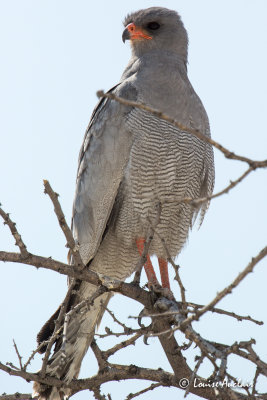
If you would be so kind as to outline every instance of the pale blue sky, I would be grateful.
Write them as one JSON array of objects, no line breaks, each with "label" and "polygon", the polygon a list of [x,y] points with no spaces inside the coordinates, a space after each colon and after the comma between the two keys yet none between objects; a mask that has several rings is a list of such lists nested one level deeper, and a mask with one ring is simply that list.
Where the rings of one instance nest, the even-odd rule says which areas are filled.
[{"label": "pale blue sky", "polygon": [[[267,4],[265,0],[215,0],[118,1],[20,0],[1,1],[0,2],[0,40],[1,44],[0,83],[0,129],[1,141],[0,171],[1,175],[0,200],[5,210],[10,212],[31,252],[65,261],[67,250],[48,197],[43,194],[42,179],[47,179],[58,193],[66,216],[70,222],[78,154],[84,132],[97,99],[95,94],[98,89],[108,89],[118,81],[130,55],[129,45],[121,43],[122,21],[127,12],[155,5],[176,9],[181,15],[189,35],[189,75],[208,112],[213,138],[235,152],[256,159],[266,159],[266,134]],[[201,229],[193,231],[188,244],[178,259],[182,278],[187,289],[188,300],[204,304],[235,277],[266,243],[266,171],[257,171],[229,195],[213,201]],[[57,307],[66,292],[66,279],[52,272],[4,263],[1,267],[1,315],[0,360],[17,362],[12,343],[14,337],[25,360],[35,345],[35,337],[40,327]],[[263,260],[254,271],[233,293],[220,303],[220,307],[266,321],[266,300],[267,260]],[[203,317],[198,328],[206,338],[230,344],[237,340],[257,339],[256,349],[266,362],[266,328],[213,315]],[[122,361],[148,366],[170,369],[156,338],[152,339],[150,346],[139,345],[122,353]],[[216,192],[247,167],[238,162],[227,161],[215,150],[216,170]],[[0,372],[0,393],[30,392],[31,385]],[[134,392],[147,385],[129,381],[125,383],[105,385],[104,390],[113,392],[115,400],[122,400],[128,392]],[[141,308],[118,295],[112,301],[114,311],[125,315],[137,313]],[[233,358],[232,374],[245,380],[251,380],[249,365]],[[181,398],[183,393],[173,389],[157,389],[152,393],[144,395],[142,399],[161,399],[164,394],[172,398]],[[8,229],[0,224],[0,248],[11,251],[15,250]],[[90,352],[81,375],[86,376],[96,365]],[[93,399],[93,395],[85,393],[76,396],[76,400]],[[40,358],[32,363],[32,370],[36,371],[40,365]],[[173,287],[179,299],[179,292],[173,282]],[[203,366],[202,373],[208,372],[208,367]],[[262,390],[266,390],[266,381],[262,385]],[[102,327],[109,322],[105,318]]]}]

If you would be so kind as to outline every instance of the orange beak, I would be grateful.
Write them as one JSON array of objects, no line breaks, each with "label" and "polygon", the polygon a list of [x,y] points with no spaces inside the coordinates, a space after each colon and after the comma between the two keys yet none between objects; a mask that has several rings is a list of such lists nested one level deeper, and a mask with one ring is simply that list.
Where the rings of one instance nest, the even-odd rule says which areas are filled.
[{"label": "orange beak", "polygon": [[145,39],[149,40],[153,38],[147,34],[142,28],[136,26],[134,23],[131,23],[127,25],[123,33],[122,38],[123,42],[125,42],[125,40],[140,40]]}]

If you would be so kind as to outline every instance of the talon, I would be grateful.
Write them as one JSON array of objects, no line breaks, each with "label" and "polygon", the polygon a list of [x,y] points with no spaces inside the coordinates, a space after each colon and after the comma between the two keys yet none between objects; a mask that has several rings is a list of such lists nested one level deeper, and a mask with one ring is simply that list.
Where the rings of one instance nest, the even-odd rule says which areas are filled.
[{"label": "talon", "polygon": [[146,325],[142,324],[142,320],[144,313],[145,309],[143,309],[139,314],[137,321],[139,326],[141,327],[139,328],[145,328],[145,326]]},{"label": "talon", "polygon": [[147,341],[148,341],[149,336],[145,334],[143,337],[143,341],[145,345],[149,345]]}]

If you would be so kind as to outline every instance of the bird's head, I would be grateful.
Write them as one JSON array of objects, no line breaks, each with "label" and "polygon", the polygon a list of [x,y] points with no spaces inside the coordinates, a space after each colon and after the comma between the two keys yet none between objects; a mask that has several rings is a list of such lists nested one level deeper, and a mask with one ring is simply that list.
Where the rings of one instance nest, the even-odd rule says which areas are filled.
[{"label": "bird's head", "polygon": [[180,55],[186,62],[187,58],[188,38],[187,33],[181,20],[177,12],[166,8],[158,7],[152,7],[147,9],[143,9],[128,15],[125,19],[124,23],[125,29],[122,35],[123,42],[130,39],[134,55],[139,56],[151,51],[156,50],[173,52]]}]

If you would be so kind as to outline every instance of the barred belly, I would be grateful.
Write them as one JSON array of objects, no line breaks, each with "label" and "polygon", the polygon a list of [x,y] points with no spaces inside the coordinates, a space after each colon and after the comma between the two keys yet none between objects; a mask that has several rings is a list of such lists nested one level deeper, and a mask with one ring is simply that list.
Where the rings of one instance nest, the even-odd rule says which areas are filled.
[{"label": "barred belly", "polygon": [[[146,237],[149,225],[157,225],[155,234],[150,249],[150,253],[162,257],[167,257],[162,241],[163,238],[172,257],[176,256],[186,241],[195,211],[191,206],[180,201],[186,197],[200,198],[203,169],[203,157],[205,150],[201,151],[205,144],[186,132],[182,132],[169,123],[147,114],[143,114],[142,118],[135,119],[131,118],[131,128],[137,133],[131,151],[130,158],[123,183],[120,190],[120,207],[116,222],[116,234],[126,246],[132,246],[134,240],[138,237]],[[133,121],[138,121],[136,127]]]}]

